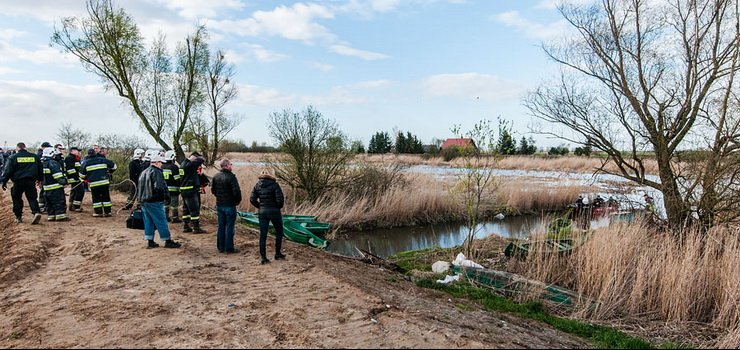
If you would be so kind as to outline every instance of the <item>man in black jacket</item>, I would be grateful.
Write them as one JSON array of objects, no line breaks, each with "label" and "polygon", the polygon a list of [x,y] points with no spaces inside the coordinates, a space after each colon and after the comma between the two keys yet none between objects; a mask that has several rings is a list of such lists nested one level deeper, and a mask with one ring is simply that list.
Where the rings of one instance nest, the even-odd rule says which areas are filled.
[{"label": "man in black jacket", "polygon": [[143,215],[144,223],[144,231],[145,238],[148,242],[147,248],[155,248],[160,246],[154,240],[154,230],[159,231],[160,239],[165,240],[165,248],[179,248],[181,244],[172,240],[165,213],[164,206],[164,202],[168,194],[168,189],[161,168],[164,158],[160,156],[156,155],[151,158],[150,166],[142,171],[138,181],[137,197],[140,203]]},{"label": "man in black jacket", "polygon": [[42,180],[43,176],[43,167],[39,156],[27,151],[25,143],[17,143],[17,152],[8,158],[3,171],[0,181],[3,190],[7,190],[7,181],[12,180],[14,185],[11,189],[11,196],[13,204],[13,211],[16,223],[22,222],[23,201],[22,196],[25,195],[29,203],[31,211],[34,216],[32,224],[37,224],[41,218],[40,209],[37,197],[36,183]]},{"label": "man in black jacket", "polygon": [[270,223],[271,222],[276,231],[275,252],[275,259],[280,260],[285,258],[281,251],[282,240],[283,236],[283,226],[281,210],[284,204],[284,197],[280,186],[269,172],[266,170],[260,174],[258,182],[254,187],[250,197],[250,203],[259,210],[259,218],[260,232],[259,247],[262,265],[271,262],[266,256],[266,239]]},{"label": "man in black jacket", "polygon": [[229,159],[225,159],[220,162],[221,171],[213,177],[211,184],[211,192],[215,195],[216,199],[218,217],[217,240],[217,248],[219,252],[232,253],[236,253],[239,251],[234,248],[234,236],[236,216],[236,208],[240,203],[242,199],[240,187],[237,179],[232,170],[232,164]]}]

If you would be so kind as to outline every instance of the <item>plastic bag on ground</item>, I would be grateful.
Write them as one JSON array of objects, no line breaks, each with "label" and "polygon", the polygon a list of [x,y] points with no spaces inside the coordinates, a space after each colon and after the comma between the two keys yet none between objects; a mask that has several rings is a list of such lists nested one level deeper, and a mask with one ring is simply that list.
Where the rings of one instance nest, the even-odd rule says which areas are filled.
[{"label": "plastic bag on ground", "polygon": [[456,275],[452,276],[453,275],[447,275],[444,280],[438,280],[435,282],[442,284],[448,284],[452,282],[458,281],[460,277],[460,275]]},{"label": "plastic bag on ground", "polygon": [[436,273],[444,273],[448,271],[450,267],[450,263],[445,261],[438,261],[433,264],[432,265],[432,271]]},{"label": "plastic bag on ground", "polygon": [[481,269],[485,268],[481,265],[476,263],[471,260],[469,260],[461,253],[459,253],[456,258],[452,263],[452,264],[456,266],[469,267]]}]

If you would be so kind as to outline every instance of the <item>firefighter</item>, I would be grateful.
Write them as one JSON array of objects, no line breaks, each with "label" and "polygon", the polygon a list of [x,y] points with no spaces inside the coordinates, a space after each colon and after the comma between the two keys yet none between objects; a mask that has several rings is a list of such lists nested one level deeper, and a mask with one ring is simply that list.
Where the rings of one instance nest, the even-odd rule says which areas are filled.
[{"label": "firefighter", "polygon": [[42,180],[43,176],[43,168],[40,158],[35,154],[28,152],[25,144],[21,142],[17,144],[17,153],[10,156],[7,160],[0,178],[0,182],[4,191],[6,190],[8,181],[12,180],[11,196],[13,204],[13,211],[16,223],[22,223],[22,213],[24,204],[22,197],[25,195],[30,207],[33,216],[32,224],[37,224],[41,218],[41,213],[37,197],[36,183]]},{"label": "firefighter", "polygon": [[198,152],[192,152],[190,156],[182,162],[181,169],[183,174],[181,179],[180,190],[183,202],[183,214],[182,218],[184,223],[183,232],[191,232],[195,234],[207,233],[201,228],[199,219],[200,209],[200,189],[199,173],[201,165],[204,163],[204,160]]},{"label": "firefighter", "polygon": [[[38,200],[39,206],[42,213],[46,213],[46,207],[43,187],[39,188]],[[43,142],[41,146],[37,151],[37,154],[40,160],[44,150],[48,148],[51,148],[53,146],[48,142]],[[42,180],[41,178],[40,181]]]},{"label": "firefighter", "polygon": [[69,217],[67,216],[66,211],[64,187],[67,183],[64,173],[55,158],[55,148],[47,148],[43,150],[42,158],[43,170],[43,186],[47,209],[48,221],[68,221]]},{"label": "firefighter", "polygon": [[80,179],[81,158],[79,148],[75,147],[71,147],[68,156],[64,159],[67,181],[70,185],[69,204],[69,211],[82,212],[82,207],[81,207],[85,192],[82,181]]},{"label": "firefighter", "polygon": [[165,201],[165,207],[167,219],[168,222],[181,223],[182,221],[179,216],[179,208],[180,186],[181,178],[180,173],[180,169],[175,162],[175,151],[169,149],[164,155],[165,163],[162,164],[162,168],[165,181],[168,187],[169,195]]},{"label": "firefighter", "polygon": [[112,206],[110,195],[110,185],[109,174],[114,172],[117,168],[114,162],[99,155],[94,149],[88,150],[88,156],[83,163],[80,170],[80,177],[88,181],[90,189],[92,193],[93,211],[94,209],[93,217],[111,216]]},{"label": "firefighter", "polygon": [[138,184],[138,180],[141,173],[145,168],[143,166],[143,162],[144,150],[139,148],[138,148],[134,150],[131,162],[130,162],[128,167],[129,171],[129,180],[133,182],[133,186],[131,184],[126,206],[122,210],[128,210],[132,208],[136,197],[136,184]]}]

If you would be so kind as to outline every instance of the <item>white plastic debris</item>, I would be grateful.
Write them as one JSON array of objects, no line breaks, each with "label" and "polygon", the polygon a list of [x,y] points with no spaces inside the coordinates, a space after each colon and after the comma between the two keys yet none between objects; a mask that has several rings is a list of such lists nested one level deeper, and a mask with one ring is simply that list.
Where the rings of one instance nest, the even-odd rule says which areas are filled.
[{"label": "white plastic debris", "polygon": [[482,265],[478,264],[471,260],[469,260],[461,253],[459,253],[456,257],[456,259],[451,263],[456,266],[469,267],[481,269],[484,267]]},{"label": "white plastic debris", "polygon": [[450,263],[445,261],[438,261],[432,264],[432,271],[436,273],[444,273],[448,271],[450,267]]},{"label": "white plastic debris", "polygon": [[442,284],[448,284],[452,282],[458,281],[460,277],[460,275],[456,275],[452,276],[453,275],[447,275],[444,280],[438,280],[435,282]]},{"label": "white plastic debris", "polygon": [[505,217],[503,213],[499,213],[493,217],[497,219],[499,220],[503,220]]}]

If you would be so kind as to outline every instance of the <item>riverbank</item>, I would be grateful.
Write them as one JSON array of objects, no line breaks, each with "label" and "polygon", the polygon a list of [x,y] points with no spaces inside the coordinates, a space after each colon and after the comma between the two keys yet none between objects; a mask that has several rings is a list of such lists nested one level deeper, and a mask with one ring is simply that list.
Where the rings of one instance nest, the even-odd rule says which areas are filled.
[{"label": "riverbank", "polygon": [[[127,211],[116,212],[125,202],[125,195],[113,193],[114,217],[91,218],[89,197],[84,199],[84,213],[71,213],[72,221],[59,223],[13,224],[7,195],[0,195],[0,246],[4,252],[0,259],[0,313],[0,348],[361,348],[590,348],[592,344],[540,322],[503,313],[487,311],[475,302],[417,286],[395,273],[343,257],[288,242],[284,245],[287,260],[258,265],[257,235],[243,226],[237,227],[236,246],[241,252],[231,255],[216,253],[213,217],[205,210],[203,214],[207,235],[180,234],[178,225],[171,225],[175,239],[183,243],[182,249],[146,249],[142,231],[126,229],[124,223]],[[270,239],[268,253],[274,248]]]}]

